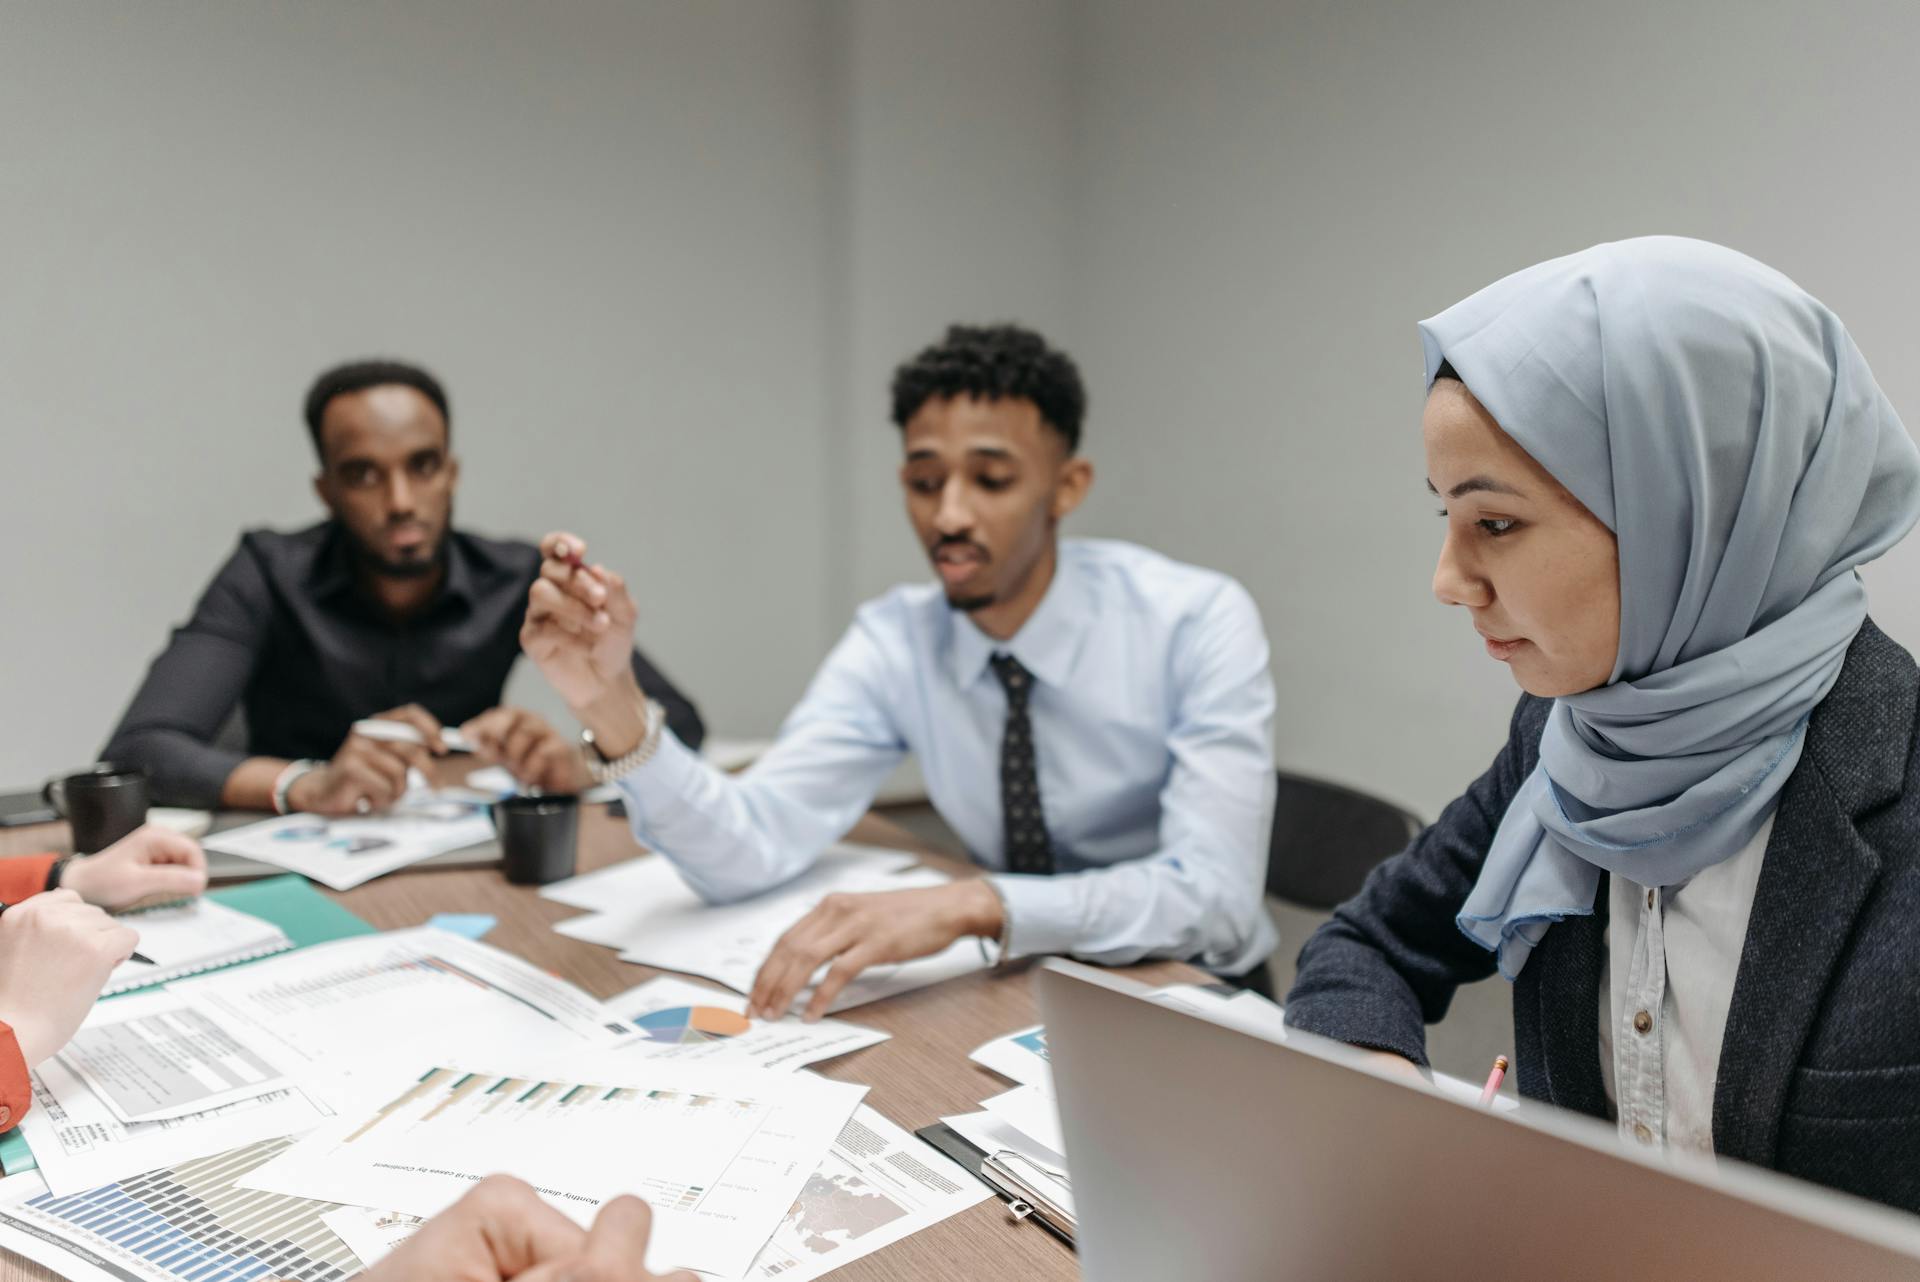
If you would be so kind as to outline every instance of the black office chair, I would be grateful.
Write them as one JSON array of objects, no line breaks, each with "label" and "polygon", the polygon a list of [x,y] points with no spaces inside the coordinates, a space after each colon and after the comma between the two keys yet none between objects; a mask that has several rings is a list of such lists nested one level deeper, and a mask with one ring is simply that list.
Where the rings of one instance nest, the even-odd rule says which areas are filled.
[{"label": "black office chair", "polygon": [[1266,882],[1268,893],[1299,907],[1322,911],[1330,910],[1353,896],[1373,867],[1401,850],[1425,826],[1419,817],[1392,803],[1345,787],[1280,771]]}]

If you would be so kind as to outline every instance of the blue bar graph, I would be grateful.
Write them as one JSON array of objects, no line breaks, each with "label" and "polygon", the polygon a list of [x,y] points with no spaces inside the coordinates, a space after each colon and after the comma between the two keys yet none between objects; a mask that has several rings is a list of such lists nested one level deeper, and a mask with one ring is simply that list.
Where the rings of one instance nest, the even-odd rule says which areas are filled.
[{"label": "blue bar graph", "polygon": [[245,1282],[273,1277],[293,1282],[340,1282],[360,1270],[360,1261],[319,1218],[335,1205],[236,1187],[235,1181],[283,1151],[292,1140],[276,1138],[65,1197],[42,1196],[0,1211],[17,1228],[79,1246],[126,1282]]}]

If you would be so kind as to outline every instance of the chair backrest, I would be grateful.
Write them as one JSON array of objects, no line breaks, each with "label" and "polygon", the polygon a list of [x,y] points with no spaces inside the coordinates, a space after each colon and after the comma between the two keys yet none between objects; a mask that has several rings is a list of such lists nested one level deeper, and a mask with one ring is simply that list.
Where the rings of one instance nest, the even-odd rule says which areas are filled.
[{"label": "chair backrest", "polygon": [[1274,896],[1308,908],[1328,910],[1352,897],[1373,867],[1402,850],[1425,825],[1417,816],[1390,802],[1342,786],[1280,771],[1267,874],[1267,891]]}]

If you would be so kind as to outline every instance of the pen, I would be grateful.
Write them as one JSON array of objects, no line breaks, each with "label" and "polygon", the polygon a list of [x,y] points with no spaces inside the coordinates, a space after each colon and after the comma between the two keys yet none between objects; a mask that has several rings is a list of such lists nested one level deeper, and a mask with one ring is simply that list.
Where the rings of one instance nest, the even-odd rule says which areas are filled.
[{"label": "pen", "polygon": [[[138,951],[130,952],[129,960],[135,962],[147,965],[157,965],[151,959]],[[4,913],[9,905],[4,904],[0,904],[0,914]]]},{"label": "pen", "polygon": [[[367,738],[392,742],[401,742],[424,745],[426,741],[422,733],[411,724],[393,720],[364,719],[353,722],[352,732]],[[442,742],[450,752],[473,752],[473,746],[457,728],[443,727],[440,732]]]},{"label": "pen", "polygon": [[585,568],[581,549],[571,542],[563,541],[556,545],[555,552],[563,560],[574,570],[581,570]]},{"label": "pen", "polygon": [[1491,1106],[1509,1068],[1509,1060],[1504,1054],[1496,1057],[1491,1071],[1480,1096],[1479,1103],[1482,1108]]}]

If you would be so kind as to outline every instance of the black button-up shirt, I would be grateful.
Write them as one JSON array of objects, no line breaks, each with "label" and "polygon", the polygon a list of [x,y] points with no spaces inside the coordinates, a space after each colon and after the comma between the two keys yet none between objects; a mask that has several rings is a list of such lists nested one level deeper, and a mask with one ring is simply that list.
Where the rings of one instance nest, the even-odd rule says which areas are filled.
[{"label": "black button-up shirt", "polygon": [[[249,756],[328,759],[337,751],[355,720],[407,703],[419,703],[445,725],[457,725],[497,705],[520,648],[518,635],[541,558],[535,545],[451,533],[444,582],[426,608],[397,622],[358,588],[343,534],[331,520],[295,533],[249,531],[149,671],[103,753],[105,759],[147,769],[157,803],[213,808],[232,769]],[[695,708],[636,649],[632,664],[641,688],[666,707],[669,728],[688,746],[697,748],[705,732]],[[227,729],[237,707],[245,710],[243,736]]]}]

